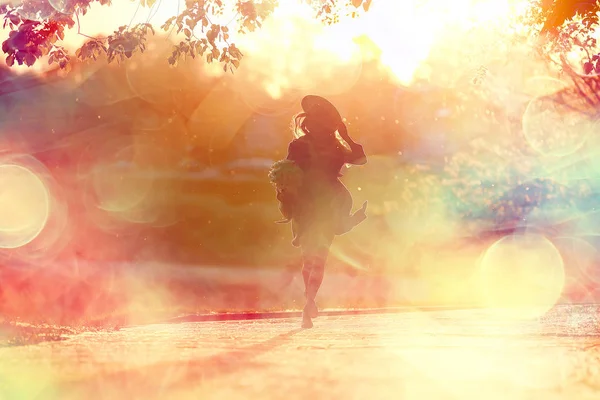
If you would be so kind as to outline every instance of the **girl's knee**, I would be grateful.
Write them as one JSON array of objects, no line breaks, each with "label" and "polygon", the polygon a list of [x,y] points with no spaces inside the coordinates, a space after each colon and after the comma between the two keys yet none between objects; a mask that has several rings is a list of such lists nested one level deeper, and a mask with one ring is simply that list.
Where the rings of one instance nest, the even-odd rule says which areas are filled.
[{"label": "girl's knee", "polygon": [[302,269],[303,274],[304,273],[310,273],[312,269],[312,264],[306,261],[304,261]]},{"label": "girl's knee", "polygon": [[303,270],[307,270],[324,269],[326,261],[326,257],[319,255],[313,255],[315,256],[305,257],[303,264]]}]

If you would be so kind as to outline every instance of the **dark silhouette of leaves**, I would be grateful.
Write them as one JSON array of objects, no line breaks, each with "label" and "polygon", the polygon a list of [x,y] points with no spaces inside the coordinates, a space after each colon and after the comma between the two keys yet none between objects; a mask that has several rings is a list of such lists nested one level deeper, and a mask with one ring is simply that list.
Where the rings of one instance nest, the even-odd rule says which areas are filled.
[{"label": "dark silhouette of leaves", "polygon": [[91,58],[95,61],[102,54],[106,55],[108,51],[107,47],[104,44],[101,40],[94,40],[87,41],[80,49],[77,50],[75,55],[79,60],[84,61]]},{"label": "dark silhouette of leaves", "polygon": [[[56,64],[61,68],[67,68],[71,59],[65,49],[56,43],[64,40],[64,28],[73,28],[77,25],[78,33],[91,39],[75,52],[75,56],[79,61],[96,60],[103,54],[109,63],[115,60],[119,63],[134,56],[138,52],[144,52],[146,48],[146,39],[148,34],[155,34],[154,27],[148,23],[143,23],[133,26],[121,26],[106,38],[89,37],[80,31],[79,16],[86,15],[92,4],[110,5],[112,0],[63,0],[58,8],[46,0],[24,0],[18,5],[4,4],[0,5],[0,15],[4,18],[3,27],[10,30],[9,38],[2,43],[2,50],[6,55],[6,64],[11,67],[15,63],[31,66],[41,57],[49,55],[48,64]],[[186,39],[175,45],[171,56],[166,61],[175,66],[181,57],[202,57],[208,62],[220,62],[225,70],[233,71],[239,67],[243,54],[230,40],[230,27],[212,23],[210,17],[224,15],[225,3],[221,0],[186,0],[184,10],[178,15],[171,17],[159,27],[164,31],[175,31],[184,35]],[[249,33],[261,28],[266,18],[270,16],[278,4],[278,0],[239,0],[234,4],[237,14],[234,20],[239,33]],[[315,2],[315,16],[329,24],[337,22],[340,17],[340,10],[344,7],[354,9],[347,15],[356,16],[358,7],[368,10],[372,0],[325,0]],[[151,7],[156,5],[156,0],[139,0],[142,7]]]}]

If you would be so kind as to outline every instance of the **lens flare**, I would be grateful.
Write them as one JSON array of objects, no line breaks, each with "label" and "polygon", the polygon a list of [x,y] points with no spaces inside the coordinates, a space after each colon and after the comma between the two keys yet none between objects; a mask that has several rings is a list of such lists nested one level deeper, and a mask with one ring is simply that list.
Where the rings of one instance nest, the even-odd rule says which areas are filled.
[{"label": "lens flare", "polygon": [[557,248],[560,252],[565,262],[565,271],[566,275],[576,281],[581,285],[585,287],[591,287],[600,285],[600,273],[597,267],[600,258],[600,254],[597,249],[589,242],[583,239],[575,237],[561,237],[553,240]]},{"label": "lens flare", "polygon": [[102,68],[95,71],[90,71],[89,75],[81,78],[81,82],[74,94],[79,101],[95,108],[119,103],[135,97],[135,93],[129,88],[125,74],[121,70],[119,74],[111,68]]},{"label": "lens flare", "polygon": [[[121,88],[118,93],[133,92],[134,96],[138,97],[167,112],[177,112],[184,115],[189,116],[203,97],[205,93],[187,90],[191,88],[204,88],[208,87],[224,74],[221,67],[217,63],[209,64],[203,61],[196,62],[181,60],[176,67],[168,64],[167,59],[172,55],[172,42],[163,38],[156,38],[148,43],[148,49],[142,54],[137,54],[124,66],[126,83],[129,89]],[[212,72],[215,68],[221,71],[216,74]]]},{"label": "lens flare", "polygon": [[23,246],[33,241],[43,230],[49,217],[50,209],[50,200],[48,190],[43,182],[34,172],[27,168],[16,164],[6,164],[0,166],[0,248],[11,249]]},{"label": "lens flare", "polygon": [[542,315],[555,305],[561,294],[565,280],[565,275],[563,261],[561,255],[553,243],[543,236],[530,234],[515,234],[503,238],[491,245],[486,251],[480,262],[480,289],[484,299],[484,303],[489,307],[496,308],[513,318],[520,319],[536,318]]},{"label": "lens flare", "polygon": [[252,115],[252,110],[246,106],[242,100],[236,95],[235,91],[228,86],[221,88],[216,88],[209,93],[197,106],[191,114],[187,124],[188,131],[192,133],[191,138],[191,143],[198,146],[206,147],[212,150],[222,149],[228,147]]},{"label": "lens flare", "polygon": [[524,92],[528,95],[536,98],[538,97],[550,95],[568,87],[568,83],[562,80],[551,77],[545,76],[539,76],[535,77],[532,77],[526,80],[524,88]]},{"label": "lens flare", "polygon": [[98,161],[91,171],[90,177],[97,200],[99,208],[114,213],[127,212],[137,207],[146,199],[153,194],[153,189],[158,176],[165,171],[159,168],[165,166],[164,154],[161,148],[146,138],[138,136],[129,140],[117,139],[110,141],[97,152]]},{"label": "lens flare", "polygon": [[67,0],[48,0],[48,3],[57,11],[61,13],[66,13],[67,9]]},{"label": "lens flare", "polygon": [[574,153],[584,145],[588,137],[598,129],[598,122],[587,115],[581,110],[574,108],[548,97],[538,97],[530,102],[523,116],[523,133],[528,143],[534,150],[543,155],[561,157]]}]

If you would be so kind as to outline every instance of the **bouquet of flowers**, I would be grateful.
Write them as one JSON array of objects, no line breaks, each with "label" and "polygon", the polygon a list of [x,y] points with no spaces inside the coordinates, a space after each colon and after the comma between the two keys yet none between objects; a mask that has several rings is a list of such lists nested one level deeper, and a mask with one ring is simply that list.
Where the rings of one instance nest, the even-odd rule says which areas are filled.
[{"label": "bouquet of flowers", "polygon": [[298,196],[303,179],[303,172],[294,161],[288,160],[281,160],[274,163],[268,173],[269,179],[271,183],[275,188],[277,193],[277,198],[280,204],[279,208],[285,219],[281,221],[276,221],[279,223],[285,223],[290,222],[293,216],[294,207],[298,199]]}]

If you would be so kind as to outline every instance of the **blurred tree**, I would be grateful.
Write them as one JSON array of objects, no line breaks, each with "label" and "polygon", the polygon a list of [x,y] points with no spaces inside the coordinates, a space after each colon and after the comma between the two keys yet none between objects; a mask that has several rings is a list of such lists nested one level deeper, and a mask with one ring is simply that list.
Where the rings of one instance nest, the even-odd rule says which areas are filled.
[{"label": "blurred tree", "polygon": [[574,84],[556,93],[553,97],[561,97],[561,105],[570,102],[574,99],[584,99],[587,104],[584,108],[578,107],[579,111],[588,113],[595,118],[600,108],[600,97],[597,92],[600,87],[600,46],[597,39],[597,34],[599,27],[600,3],[596,0],[555,0],[547,9],[546,19],[542,31],[546,40],[542,41],[541,54],[556,65],[564,75],[572,80]]},{"label": "blurred tree", "polygon": [[577,14],[582,15],[594,15],[600,10],[597,0],[542,0],[541,5],[542,11],[546,18],[544,24],[543,31],[548,32],[555,32],[566,21],[573,19]]},{"label": "blurred tree", "polygon": [[[81,61],[89,59],[95,60],[105,54],[109,63],[115,60],[119,62],[132,57],[135,53],[145,51],[148,33],[155,34],[155,27],[148,23],[117,27],[113,34],[103,37],[89,37],[80,32],[79,16],[87,13],[94,2],[109,6],[112,0],[3,0],[0,9],[4,29],[10,29],[9,38],[2,43],[2,50],[6,55],[6,63],[9,67],[15,64],[33,66],[42,56],[48,56],[48,64],[56,64],[62,69],[68,69],[72,55],[61,45],[66,29],[77,28],[77,33],[90,39],[74,55]],[[225,10],[233,7],[236,15],[232,22],[238,33],[252,32],[261,27],[264,21],[278,5],[278,0],[186,0],[183,11],[164,22],[160,28],[164,31],[182,33],[185,39],[175,45],[168,62],[174,66],[182,56],[205,57],[207,62],[220,62],[226,72],[238,67],[243,54],[230,39],[230,27],[211,22],[212,17],[223,15]],[[341,16],[357,17],[359,10],[368,10],[372,0],[304,0],[314,7],[316,18],[327,24],[336,23]],[[136,0],[144,7],[153,7],[158,0]]]}]

